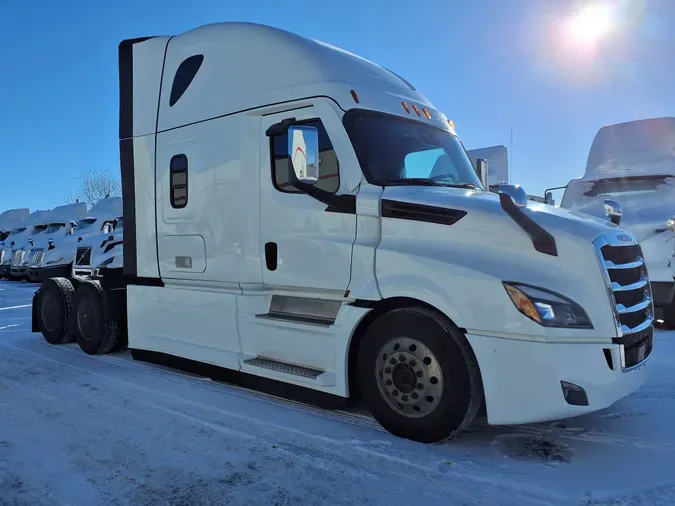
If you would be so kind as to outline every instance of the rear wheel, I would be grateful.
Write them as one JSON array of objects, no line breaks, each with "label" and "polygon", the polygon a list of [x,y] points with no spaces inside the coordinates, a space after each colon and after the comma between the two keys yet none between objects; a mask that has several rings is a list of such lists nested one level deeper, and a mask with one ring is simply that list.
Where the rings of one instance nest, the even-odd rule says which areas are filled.
[{"label": "rear wheel", "polygon": [[74,302],[75,323],[73,326],[76,339],[82,350],[88,354],[106,354],[118,346],[120,338],[120,326],[118,321],[108,319],[105,293],[99,282],[94,280],[82,280],[75,293]]},{"label": "rear wheel", "polygon": [[62,278],[49,278],[41,286],[39,300],[39,325],[42,335],[48,343],[56,345],[74,341],[74,336],[72,330],[73,325],[72,320],[72,309],[74,290],[72,285],[68,279]]},{"label": "rear wheel", "polygon": [[386,429],[394,435],[425,443],[436,442],[453,437],[472,422],[481,405],[482,397],[481,392],[480,373],[473,353],[461,332],[434,312],[423,308],[402,308],[383,315],[366,330],[359,354],[359,375],[364,397],[375,419]]}]

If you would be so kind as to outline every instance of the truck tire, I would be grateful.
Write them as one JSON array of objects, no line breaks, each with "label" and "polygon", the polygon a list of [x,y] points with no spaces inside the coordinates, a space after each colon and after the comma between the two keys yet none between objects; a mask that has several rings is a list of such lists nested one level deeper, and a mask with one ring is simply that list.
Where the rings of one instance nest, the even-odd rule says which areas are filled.
[{"label": "truck tire", "polygon": [[482,388],[479,368],[469,344],[459,330],[433,311],[423,308],[401,308],[385,314],[372,323],[365,333],[359,351],[359,380],[363,396],[373,416],[386,430],[397,436],[425,443],[433,443],[454,437],[473,421],[482,404]]},{"label": "truck tire", "polygon": [[120,336],[120,330],[119,321],[107,319],[107,311],[105,293],[98,280],[85,279],[80,282],[75,294],[73,303],[74,309],[74,320],[73,329],[77,342],[84,352],[91,355],[108,353],[117,346]]},{"label": "truck tire", "polygon": [[38,300],[39,306],[39,327],[43,336],[48,343],[56,345],[74,341],[73,326],[73,302],[74,290],[69,280],[64,278],[51,278],[44,281],[40,287]]}]

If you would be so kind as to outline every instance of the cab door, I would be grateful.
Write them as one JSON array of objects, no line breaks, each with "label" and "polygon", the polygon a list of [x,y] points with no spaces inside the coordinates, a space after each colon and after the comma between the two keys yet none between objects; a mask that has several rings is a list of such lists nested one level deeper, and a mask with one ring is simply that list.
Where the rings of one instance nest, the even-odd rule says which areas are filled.
[{"label": "cab door", "polygon": [[301,291],[344,291],[349,287],[353,246],[356,236],[356,215],[353,209],[328,205],[307,194],[300,191],[289,183],[289,172],[292,168],[289,155],[289,136],[287,132],[272,136],[267,135],[268,128],[290,118],[295,118],[294,124],[316,128],[318,135],[318,180],[314,186],[331,195],[341,195],[340,161],[334,145],[338,144],[332,140],[346,135],[337,117],[321,118],[315,106],[262,117],[261,176],[261,248],[263,255],[263,283],[268,286]]}]

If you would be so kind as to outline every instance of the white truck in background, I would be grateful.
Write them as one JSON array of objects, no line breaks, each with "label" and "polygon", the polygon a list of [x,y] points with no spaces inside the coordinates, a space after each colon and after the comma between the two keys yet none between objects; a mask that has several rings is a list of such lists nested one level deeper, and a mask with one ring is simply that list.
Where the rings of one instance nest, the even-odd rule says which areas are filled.
[{"label": "white truck in background", "polygon": [[31,251],[28,273],[31,281],[41,282],[50,277],[67,277],[71,275],[73,267],[79,263],[90,263],[91,248],[88,244],[89,239],[106,232],[111,232],[114,220],[122,214],[122,199],[118,197],[110,197],[99,200],[89,211],[85,203],[71,204],[69,210],[72,226],[70,230],[63,229],[54,231],[54,235],[50,236],[48,244],[43,244]]},{"label": "white truck in background", "polygon": [[[120,97],[120,149],[124,213],[123,271],[102,268],[100,279],[58,278],[46,279],[33,298],[33,330],[55,345],[75,339],[86,353],[104,353],[118,346],[125,329],[133,358],[204,370],[209,376],[231,371],[239,381],[261,388],[284,385],[284,395],[321,394],[333,400],[363,399],[377,421],[393,434],[427,443],[455,436],[484,408],[489,424],[514,424],[559,419],[604,409],[644,384],[654,339],[649,283],[624,285],[612,277],[618,272],[639,277],[640,248],[633,234],[606,221],[528,201],[521,187],[501,184],[497,193],[486,192],[451,124],[412,84],[383,67],[331,46],[270,27],[247,23],[216,23],[176,35],[124,40],[119,47]],[[304,175],[291,161],[296,138],[306,143],[306,167],[318,166],[318,177]],[[637,300],[636,304],[622,304],[623,296]]]},{"label": "white truck in background", "polygon": [[51,217],[51,210],[37,211],[28,216],[26,229],[10,241],[11,255],[9,266],[9,278],[13,280],[23,280],[27,279],[27,261],[29,252],[35,243],[40,241],[44,233],[49,226]]},{"label": "white truck in background", "polygon": [[[499,185],[510,184],[510,175],[508,153],[506,146],[502,145],[474,149],[466,151],[474,166],[477,167],[479,158],[485,160],[487,168],[487,190],[494,192],[499,192]],[[527,194],[527,199],[537,202],[545,203],[544,198],[536,195]]]},{"label": "white truck in background", "polygon": [[0,267],[0,277],[11,278],[11,264],[12,260],[15,256],[14,252],[23,248],[24,244],[32,231],[34,223],[40,223],[42,219],[49,211],[43,210],[39,210],[32,213],[23,220],[18,221],[8,235],[3,243],[0,244],[0,248],[2,248]]},{"label": "white truck in background", "polygon": [[[619,202],[623,210],[621,225],[632,232],[640,243],[643,253],[642,257],[651,283],[653,301],[666,327],[675,328],[675,116],[633,121],[605,126],[598,131],[591,146],[584,175],[567,182],[564,193],[559,207],[600,217],[604,214],[604,200],[611,199]],[[552,192],[548,191],[547,196],[549,202],[553,203]]]},{"label": "white truck in background", "polygon": [[123,266],[123,219],[121,215],[112,220],[106,220],[103,225],[103,229],[100,234],[88,236],[78,245],[75,261],[72,268],[72,276],[79,276],[94,277],[98,276],[101,269],[121,269]]},{"label": "white truck in background", "polygon": [[83,202],[77,202],[55,207],[49,214],[49,223],[46,230],[40,235],[39,239],[33,241],[22,266],[26,269],[26,274],[29,280],[34,283],[40,283],[49,276],[68,275],[70,271],[61,269],[49,260],[55,248],[55,243],[67,240],[72,237],[77,225],[87,213],[87,204]]},{"label": "white truck in background", "polygon": [[[11,237],[13,231],[18,231],[24,224],[30,214],[30,210],[27,208],[20,208],[7,210],[0,214],[0,278],[4,277],[6,273],[3,267],[4,263],[4,258],[6,253],[5,246],[6,240]],[[11,249],[9,249],[9,255],[11,258]]]}]

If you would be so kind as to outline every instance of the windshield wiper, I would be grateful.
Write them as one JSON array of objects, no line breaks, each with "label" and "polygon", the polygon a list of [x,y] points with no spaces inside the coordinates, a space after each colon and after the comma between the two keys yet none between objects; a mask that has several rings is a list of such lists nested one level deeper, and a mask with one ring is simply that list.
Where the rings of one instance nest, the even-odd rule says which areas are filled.
[{"label": "windshield wiper", "polygon": [[444,184],[444,186],[456,188],[477,189],[479,189],[479,186],[475,184],[471,183],[456,183],[458,184],[446,183],[448,184]]},{"label": "windshield wiper", "polygon": [[404,178],[400,179],[396,179],[386,180],[384,183],[385,186],[406,185],[412,185],[435,186],[447,186],[445,184],[431,180],[427,178]]},{"label": "windshield wiper", "polygon": [[396,179],[388,180],[384,183],[386,186],[407,185],[432,186],[473,189],[479,189],[477,185],[470,183],[445,183],[426,178],[404,178],[402,179]]}]

